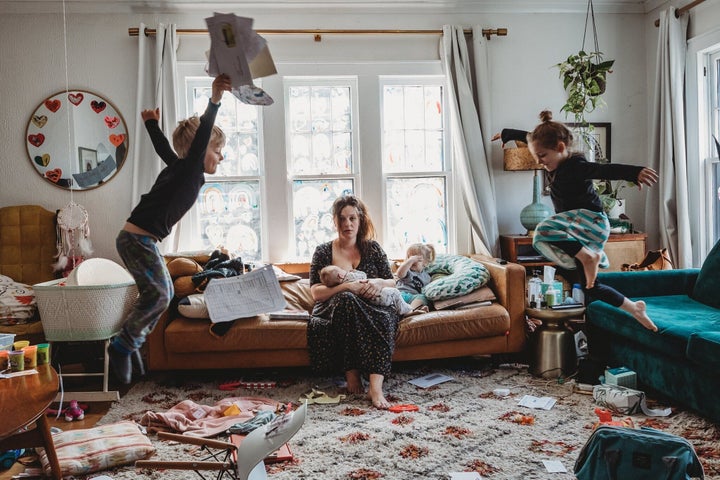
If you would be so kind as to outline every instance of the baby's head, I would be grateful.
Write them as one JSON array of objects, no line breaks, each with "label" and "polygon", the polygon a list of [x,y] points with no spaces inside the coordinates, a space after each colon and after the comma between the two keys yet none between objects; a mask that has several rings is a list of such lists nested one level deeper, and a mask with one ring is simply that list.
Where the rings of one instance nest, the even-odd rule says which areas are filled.
[{"label": "baby's head", "polygon": [[[199,117],[193,116],[179,122],[172,136],[174,150],[180,158],[186,158],[190,147],[198,129],[200,124]],[[226,141],[226,137],[222,129],[215,124],[212,130],[210,139],[208,145],[208,150],[213,149],[220,149],[224,147]]]},{"label": "baby's head", "polygon": [[435,257],[435,250],[432,244],[419,243],[415,243],[410,245],[407,249],[407,258],[416,255],[422,256],[423,260],[422,265],[416,265],[414,269],[421,270],[434,261]]},{"label": "baby's head", "polygon": [[330,265],[323,268],[320,272],[320,280],[325,286],[332,287],[336,286],[342,283],[347,275],[347,271],[337,266],[333,265]]}]

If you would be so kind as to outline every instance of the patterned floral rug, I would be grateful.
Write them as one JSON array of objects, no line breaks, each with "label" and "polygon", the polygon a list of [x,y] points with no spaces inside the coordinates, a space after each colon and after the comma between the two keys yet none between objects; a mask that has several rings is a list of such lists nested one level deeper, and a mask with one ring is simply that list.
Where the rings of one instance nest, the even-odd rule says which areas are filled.
[{"label": "patterned floral rug", "polygon": [[[451,472],[477,472],[485,479],[571,479],[575,460],[597,421],[592,395],[573,392],[572,382],[538,379],[528,374],[526,366],[511,364],[493,366],[484,359],[463,359],[450,362],[432,362],[399,365],[386,381],[386,391],[392,403],[417,405],[419,410],[396,413],[374,410],[364,396],[348,396],[336,404],[309,404],[307,422],[289,444],[295,459],[266,465],[270,480],[323,479],[449,479]],[[341,393],[341,378],[314,378],[307,370],[281,370],[247,377],[207,374],[179,378],[159,377],[136,384],[101,420],[101,424],[127,419],[139,421],[147,411],[164,412],[183,400],[190,399],[200,404],[211,405],[227,397],[254,396],[270,398],[282,403],[294,402],[317,386],[331,398]],[[648,426],[682,436],[693,444],[703,464],[707,478],[720,478],[720,427],[676,406],[649,398],[649,407],[672,406],[674,411],[670,417],[653,418],[639,415],[632,416],[635,426]],[[136,470],[132,467],[122,467],[109,472],[94,473],[87,478],[106,474],[115,480],[144,478],[167,480],[201,478],[194,472],[171,470]],[[201,455],[195,446],[160,440],[152,434],[151,439],[157,450],[154,458],[160,460],[197,460]],[[549,411],[518,406],[519,400],[526,395],[555,398],[557,402]],[[252,382],[273,381],[275,388],[239,388],[229,391],[219,389],[220,382],[242,379]],[[452,380],[424,389],[411,384],[409,380],[434,373],[450,376]],[[548,473],[542,460],[558,460],[569,473]],[[509,389],[509,396],[500,396],[494,392],[498,389]],[[213,472],[204,472],[206,479],[214,476]]]}]

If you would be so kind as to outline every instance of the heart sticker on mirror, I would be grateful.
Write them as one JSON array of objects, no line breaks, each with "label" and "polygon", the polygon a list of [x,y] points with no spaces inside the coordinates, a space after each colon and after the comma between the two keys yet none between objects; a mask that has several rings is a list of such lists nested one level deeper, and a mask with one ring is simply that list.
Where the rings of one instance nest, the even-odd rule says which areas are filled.
[{"label": "heart sticker on mirror", "polygon": [[109,141],[116,147],[117,147],[123,143],[125,139],[125,134],[111,134],[109,137]]},{"label": "heart sticker on mirror", "polygon": [[50,155],[46,153],[41,156],[35,156],[34,159],[35,163],[39,165],[39,166],[46,167],[50,162]]},{"label": "heart sticker on mirror", "polygon": [[71,93],[67,95],[69,100],[73,105],[77,106],[83,101],[84,97],[83,93],[79,93],[73,94],[75,93]]},{"label": "heart sticker on mirror", "polygon": [[119,118],[115,116],[105,116],[104,120],[107,126],[112,129],[118,126],[119,124]]},{"label": "heart sticker on mirror", "polygon": [[91,103],[91,109],[97,113],[101,113],[106,107],[106,103],[103,101],[99,101],[93,100]]},{"label": "heart sticker on mirror", "polygon": [[38,128],[42,128],[47,122],[48,118],[44,115],[33,115],[32,117],[32,121]]},{"label": "heart sticker on mirror", "polygon": [[55,169],[45,172],[45,177],[47,178],[54,183],[58,183],[62,176],[62,169],[58,168],[55,168]]},{"label": "heart sticker on mirror", "polygon": [[32,134],[28,136],[28,142],[32,145],[36,147],[38,147],[42,145],[45,139],[45,136],[41,133],[37,133],[39,134]]},{"label": "heart sticker on mirror", "polygon": [[60,101],[56,99],[55,100],[51,100],[47,99],[44,103],[47,109],[51,111],[52,112],[57,112],[61,105]]}]

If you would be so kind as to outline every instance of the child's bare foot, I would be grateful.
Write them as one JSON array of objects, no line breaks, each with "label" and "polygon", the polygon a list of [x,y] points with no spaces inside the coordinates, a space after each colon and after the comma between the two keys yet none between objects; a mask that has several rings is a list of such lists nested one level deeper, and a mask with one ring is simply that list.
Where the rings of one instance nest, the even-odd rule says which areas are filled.
[{"label": "child's bare foot", "polygon": [[586,288],[589,289],[593,288],[598,273],[600,261],[602,257],[600,252],[593,251],[583,246],[581,250],[576,254],[576,258],[582,263],[585,274],[586,282]]},{"label": "child's bare foot", "polygon": [[390,404],[385,397],[382,388],[384,376],[379,374],[370,374],[369,389],[369,393],[368,395],[374,407],[378,409],[385,410],[389,408]]},{"label": "child's bare foot", "polygon": [[626,298],[621,308],[629,313],[642,325],[647,329],[655,332],[659,331],[657,327],[649,317],[646,312],[646,305],[644,301],[640,300],[634,302]]},{"label": "child's bare foot", "polygon": [[421,306],[415,308],[411,310],[407,313],[403,315],[403,317],[407,317],[420,314],[429,312],[429,308],[425,305],[421,305]]},{"label": "child's bare foot", "polygon": [[346,381],[347,385],[346,388],[348,393],[353,394],[360,394],[364,392],[364,390],[359,370],[350,370],[346,372]]}]

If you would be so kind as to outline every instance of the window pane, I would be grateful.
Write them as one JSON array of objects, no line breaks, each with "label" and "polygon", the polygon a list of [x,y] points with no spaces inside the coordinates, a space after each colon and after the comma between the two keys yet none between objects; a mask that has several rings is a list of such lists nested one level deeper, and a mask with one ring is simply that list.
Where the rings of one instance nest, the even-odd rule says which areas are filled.
[{"label": "window pane", "polygon": [[221,182],[206,183],[201,189],[198,200],[199,204],[201,231],[204,248],[213,249],[222,244],[228,251],[241,257],[244,262],[262,260],[261,241],[261,220],[260,187],[259,181],[227,181]]},{"label": "window pane", "polygon": [[349,174],[352,170],[352,127],[350,86],[291,86],[288,90],[288,124],[290,140],[290,170],[292,175]]},{"label": "window pane", "polygon": [[441,85],[385,85],[383,91],[383,168],[385,172],[393,173],[425,171],[444,171],[444,143],[442,89]]},{"label": "window pane", "polygon": [[426,177],[422,178],[387,178],[387,214],[388,244],[384,246],[390,258],[404,258],[406,249],[409,244],[419,242],[432,244],[438,253],[446,253],[448,239],[447,230],[446,197],[445,179],[441,177]]},{"label": "window pane", "polygon": [[336,233],[331,211],[332,204],[337,197],[353,192],[353,181],[349,179],[336,179],[334,180],[294,180],[292,186],[294,211],[293,212],[295,243],[295,251],[297,258],[310,259],[317,245],[331,240],[336,237]]}]

